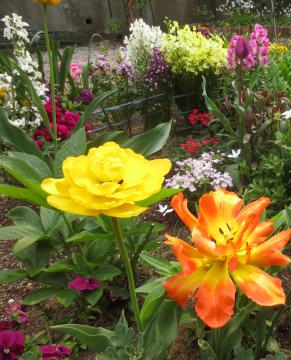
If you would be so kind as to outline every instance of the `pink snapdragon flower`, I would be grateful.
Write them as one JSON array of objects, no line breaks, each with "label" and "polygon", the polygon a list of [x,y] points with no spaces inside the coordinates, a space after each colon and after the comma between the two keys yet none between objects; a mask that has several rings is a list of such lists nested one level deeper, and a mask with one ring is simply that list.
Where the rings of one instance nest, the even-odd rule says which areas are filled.
[{"label": "pink snapdragon flower", "polygon": [[84,291],[91,291],[99,288],[100,287],[100,283],[93,277],[88,277],[86,278],[78,275],[73,281],[69,283],[68,288],[70,289],[74,289],[77,291],[83,292]]},{"label": "pink snapdragon flower", "polygon": [[59,344],[61,345],[45,345],[40,348],[40,351],[42,355],[42,360],[55,360],[64,359],[68,357],[71,353],[71,350],[64,346],[65,345]]},{"label": "pink snapdragon flower", "polygon": [[81,63],[71,63],[70,68],[70,74],[73,79],[75,79],[79,77],[82,73],[82,68],[85,63],[83,62],[79,62]]},{"label": "pink snapdragon flower", "polygon": [[265,67],[269,64],[269,44],[268,31],[264,27],[259,24],[256,24],[250,36],[250,40],[244,38],[244,37],[237,35],[232,36],[228,51],[227,58],[227,65],[229,69],[236,69],[239,65],[244,69],[252,70],[256,66],[260,64]]}]

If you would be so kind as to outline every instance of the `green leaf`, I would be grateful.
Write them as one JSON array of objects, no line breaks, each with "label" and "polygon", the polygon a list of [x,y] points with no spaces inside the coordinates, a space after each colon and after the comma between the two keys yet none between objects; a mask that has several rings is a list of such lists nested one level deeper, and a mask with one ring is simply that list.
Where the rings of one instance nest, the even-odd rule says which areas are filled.
[{"label": "green leaf", "polygon": [[236,133],[233,129],[230,122],[219,109],[215,103],[208,97],[206,90],[206,80],[204,76],[203,75],[203,79],[202,86],[203,94],[202,94],[205,100],[206,105],[208,110],[212,112],[216,118],[218,118],[221,122],[226,131],[235,139],[238,140],[237,134]]},{"label": "green leaf", "polygon": [[73,263],[71,259],[65,259],[57,261],[49,266],[50,267],[44,270],[45,271],[51,273],[67,272],[76,271],[77,269],[75,265]]},{"label": "green leaf", "polygon": [[140,257],[149,264],[157,269],[159,272],[160,273],[164,275],[169,275],[173,273],[173,268],[172,264],[168,261],[164,259],[159,258],[145,254],[141,254]]},{"label": "green leaf", "polygon": [[70,306],[77,296],[77,292],[73,289],[66,289],[59,291],[57,295],[58,302],[65,307],[66,307]]},{"label": "green leaf", "polygon": [[97,353],[103,352],[107,347],[112,347],[111,339],[114,335],[114,332],[108,330],[103,328],[98,328],[90,327],[85,325],[71,324],[65,324],[61,325],[51,326],[50,328],[54,330],[61,331],[61,332],[74,337],[78,339],[83,345],[87,345],[89,348]]},{"label": "green leaf", "polygon": [[157,287],[152,290],[146,298],[140,313],[142,324],[143,322],[143,327],[147,327],[146,326],[150,321],[154,314],[155,315],[158,309],[162,303],[166,295],[165,289],[160,285],[157,286]]},{"label": "green leaf", "polygon": [[25,305],[34,305],[39,303],[53,296],[57,296],[61,289],[60,288],[52,287],[46,287],[48,288],[44,288],[34,291],[27,296],[26,296],[22,302]]},{"label": "green leaf", "polygon": [[44,236],[36,235],[28,235],[30,236],[26,236],[19,240],[18,241],[14,246],[13,251],[13,253],[17,256],[29,247],[39,241]]},{"label": "green leaf", "polygon": [[52,177],[53,175],[51,170],[48,166],[46,162],[37,157],[37,156],[25,153],[19,152],[9,152],[9,156],[20,160],[27,164],[30,168],[37,169],[37,172],[41,180]]},{"label": "green leaf", "polygon": [[[108,254],[111,249],[113,245],[113,243],[112,238],[111,238],[107,235],[105,235],[104,238],[98,238],[95,240],[90,242],[86,248],[86,256],[88,260],[89,261],[95,264],[97,264]],[[96,239],[96,234],[95,237]]]},{"label": "green leaf", "polygon": [[81,128],[76,132],[67,140],[65,142],[56,155],[56,156],[54,164],[54,175],[59,178],[63,177],[62,166],[63,161],[67,158],[71,156],[77,156],[84,155],[86,151],[87,146],[86,139],[86,135],[85,128]]},{"label": "green leaf", "polygon": [[253,350],[251,349],[246,349],[241,345],[237,345],[234,350],[235,358],[235,360],[253,360],[255,359]]},{"label": "green leaf", "polygon": [[0,167],[4,168],[6,171],[27,188],[44,196],[45,192],[41,189],[40,184],[42,179],[39,173],[34,169],[21,160],[3,155],[0,155]]},{"label": "green leaf", "polygon": [[24,279],[28,275],[27,271],[23,270],[15,269],[11,269],[7,270],[4,270],[0,271],[0,283],[9,283],[16,282],[16,281]]},{"label": "green leaf", "polygon": [[157,323],[160,333],[163,337],[167,344],[171,344],[176,338],[178,334],[179,328],[179,324],[182,311],[180,305],[170,300],[165,300],[160,307],[157,318]]},{"label": "green leaf", "polygon": [[89,82],[89,72],[90,66],[88,63],[82,66],[82,85],[84,89],[88,89],[90,87]]},{"label": "green leaf", "polygon": [[38,359],[37,355],[32,352],[27,352],[23,354],[22,353],[21,360],[36,360]]},{"label": "green leaf", "polygon": [[95,240],[96,238],[96,234],[93,233],[88,231],[81,231],[83,232],[78,233],[67,239],[66,240],[67,243],[88,241]]},{"label": "green leaf", "polygon": [[70,66],[75,48],[74,46],[69,46],[64,49],[61,60],[61,64],[59,74],[59,85],[61,94],[63,94],[65,87],[65,83],[68,76],[70,70]]},{"label": "green leaf", "polygon": [[166,198],[171,197],[179,193],[184,191],[184,189],[174,189],[164,188],[160,190],[160,191],[149,198],[145,200],[141,201],[138,202],[138,205],[144,207],[148,207],[152,205],[153,204],[158,203],[162,200]]},{"label": "green leaf", "polygon": [[16,224],[17,225],[28,226],[28,225],[35,229],[40,234],[44,234],[44,229],[41,221],[39,216],[38,215],[35,211],[28,207],[22,206],[20,206],[13,209],[9,212],[9,216],[13,219]]},{"label": "green leaf", "polygon": [[167,280],[167,277],[163,277],[163,278],[154,279],[154,280],[146,282],[145,284],[135,289],[137,290],[134,290],[138,293],[149,293],[154,290],[153,289],[157,287],[157,285],[158,285]]},{"label": "green leaf", "polygon": [[171,127],[171,122],[166,122],[168,123],[163,123],[148,131],[141,134],[137,135],[126,141],[122,143],[122,148],[130,148],[136,152],[145,155],[143,156],[148,156],[153,154],[159,151],[163,148],[167,141],[170,133]]},{"label": "green leaf", "polygon": [[26,189],[18,187],[11,185],[4,184],[0,184],[0,194],[9,196],[17,199],[22,200],[38,205],[45,207],[49,207],[45,199],[38,194],[31,190]]},{"label": "green leaf", "polygon": [[113,265],[105,264],[100,267],[92,272],[93,276],[100,281],[104,281],[109,280],[121,274],[121,270],[114,266]]},{"label": "green leaf", "polygon": [[84,292],[83,294],[85,298],[90,305],[95,306],[102,296],[103,292],[103,288],[101,287],[97,289],[96,290]]},{"label": "green leaf", "polygon": [[119,144],[121,144],[128,140],[127,139],[127,138],[123,131],[111,131],[113,132],[105,133],[104,133],[97,137],[87,145],[87,150],[88,150],[94,147],[98,147],[103,145],[105,143],[111,141],[113,141]]},{"label": "green leaf", "polygon": [[35,234],[35,229],[29,226],[17,225],[13,225],[15,226],[9,226],[0,228],[0,240],[13,240],[18,239],[27,235],[30,235]]},{"label": "green leaf", "polygon": [[80,120],[77,124],[75,128],[75,130],[78,130],[80,128],[85,126],[89,118],[98,107],[101,104],[109,97],[113,95],[120,90],[118,89],[113,89],[115,90],[111,90],[97,97],[87,106],[86,107],[84,112]]},{"label": "green leaf", "polygon": [[35,144],[30,136],[28,136],[25,132],[9,123],[7,115],[3,108],[0,107],[0,135],[4,140],[10,144],[16,149],[21,152],[33,155],[41,159],[44,159],[43,155],[39,148]]},{"label": "green leaf", "polygon": [[87,273],[88,272],[90,272],[90,265],[85,257],[81,254],[77,253],[73,253],[72,256],[73,264],[74,262],[75,266],[79,269],[79,271]]},{"label": "green leaf", "polygon": [[218,358],[209,343],[204,340],[199,339],[198,342],[199,347],[201,355],[202,360],[218,360]]},{"label": "green leaf", "polygon": [[40,212],[40,218],[46,234],[51,235],[58,226],[60,226],[61,221],[61,215],[60,211],[52,209],[41,207]]}]

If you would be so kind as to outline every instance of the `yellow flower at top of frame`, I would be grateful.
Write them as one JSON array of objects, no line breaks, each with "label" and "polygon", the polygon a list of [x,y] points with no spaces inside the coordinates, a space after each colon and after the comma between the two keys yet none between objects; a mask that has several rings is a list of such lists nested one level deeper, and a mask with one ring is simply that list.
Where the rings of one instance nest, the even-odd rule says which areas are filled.
[{"label": "yellow flower at top of frame", "polygon": [[165,175],[171,170],[171,163],[169,159],[162,159],[148,160],[143,156],[130,149],[124,149],[114,142],[108,142],[97,148],[90,149],[88,155],[67,158],[63,163],[63,170],[64,178],[60,179],[49,178],[44,180],[41,188],[49,194],[47,200],[50,205],[62,211],[87,216],[96,216],[102,214],[118,218],[126,218],[138,215],[148,209],[136,203],[148,198],[161,190]]},{"label": "yellow flower at top of frame", "polygon": [[7,92],[7,88],[5,87],[0,87],[0,97],[4,97],[5,96]]},{"label": "yellow flower at top of frame", "polygon": [[48,5],[57,5],[62,1],[60,0],[32,0],[34,1],[41,4]]}]

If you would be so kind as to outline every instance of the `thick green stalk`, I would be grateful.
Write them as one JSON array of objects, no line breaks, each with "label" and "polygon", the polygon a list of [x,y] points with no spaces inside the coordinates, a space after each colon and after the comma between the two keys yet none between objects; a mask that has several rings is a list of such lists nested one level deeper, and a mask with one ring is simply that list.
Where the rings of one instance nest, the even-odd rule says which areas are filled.
[{"label": "thick green stalk", "polygon": [[136,322],[140,331],[142,331],[143,330],[137,298],[136,294],[135,287],[134,279],[132,270],[130,260],[124,241],[120,225],[117,219],[112,217],[112,221],[114,226],[117,240],[118,244],[124,264],[126,270],[129,287],[132,305]]},{"label": "thick green stalk", "polygon": [[52,107],[53,130],[53,134],[54,134],[53,138],[55,153],[56,154],[58,150],[57,135],[57,129],[56,108],[56,102],[55,85],[54,68],[53,64],[53,60],[50,41],[48,29],[48,22],[47,5],[43,5],[43,12],[44,30],[44,34],[47,51],[48,55],[50,70],[50,85],[51,89]]}]

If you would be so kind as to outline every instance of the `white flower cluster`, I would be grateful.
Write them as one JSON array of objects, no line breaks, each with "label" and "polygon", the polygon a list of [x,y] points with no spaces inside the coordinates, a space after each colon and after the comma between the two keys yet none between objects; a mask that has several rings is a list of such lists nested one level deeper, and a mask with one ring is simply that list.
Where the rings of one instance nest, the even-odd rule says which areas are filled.
[{"label": "white flower cluster", "polygon": [[166,187],[171,188],[183,188],[189,190],[190,192],[201,191],[206,191],[205,186],[208,190],[209,187],[216,190],[222,187],[225,188],[233,186],[232,179],[229,173],[218,171],[215,167],[222,163],[225,157],[225,154],[218,152],[217,153],[211,152],[204,152],[199,159],[192,158],[188,158],[182,161],[177,161],[176,163],[178,170],[176,174],[171,178],[166,180]]},{"label": "white flower cluster", "polygon": [[243,13],[248,14],[252,13],[255,8],[255,5],[253,0],[226,0],[225,3],[220,5],[217,9],[218,12],[225,15],[236,13]]},{"label": "white flower cluster", "polygon": [[130,36],[125,38],[124,42],[124,46],[121,50],[122,57],[130,63],[133,68],[136,75],[143,77],[146,73],[152,51],[155,48],[161,48],[163,41],[162,31],[160,27],[150,26],[143,21],[143,19],[138,19],[133,22],[130,27]]},{"label": "white flower cluster", "polygon": [[[29,77],[38,96],[45,100],[46,94],[48,90],[42,79],[42,75],[39,71],[37,62],[32,57],[30,53],[27,49],[27,45],[29,44],[28,32],[25,28],[28,24],[22,21],[22,17],[14,13],[10,16],[6,16],[1,20],[5,23],[4,36],[13,43],[13,53],[15,61],[19,66]],[[5,108],[12,117],[9,122],[18,127],[23,128],[28,126],[31,127],[39,126],[41,122],[41,119],[36,107],[32,105],[29,105],[29,101],[24,101],[21,103],[16,97],[16,89],[14,85],[15,81],[6,73],[0,74],[0,102],[2,102]],[[19,74],[17,70],[14,70],[13,75],[17,78]]]}]

